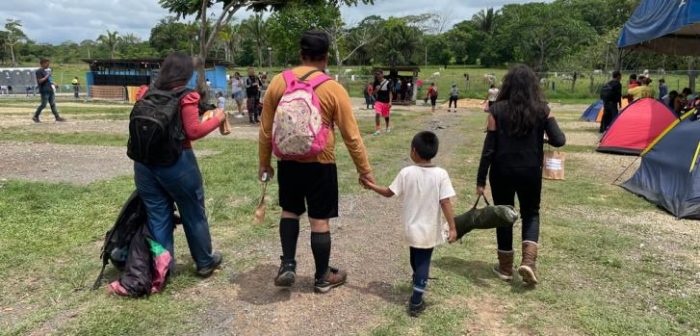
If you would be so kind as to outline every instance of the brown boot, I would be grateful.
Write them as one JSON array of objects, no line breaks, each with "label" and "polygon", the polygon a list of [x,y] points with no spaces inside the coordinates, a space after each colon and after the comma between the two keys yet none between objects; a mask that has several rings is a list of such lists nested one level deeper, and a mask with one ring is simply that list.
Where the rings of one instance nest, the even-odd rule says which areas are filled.
[{"label": "brown boot", "polygon": [[538,243],[531,241],[523,241],[522,246],[522,260],[521,265],[518,269],[519,274],[527,285],[536,285],[538,281],[536,274],[536,263],[538,248]]},{"label": "brown boot", "polygon": [[511,281],[513,277],[513,268],[514,250],[507,251],[497,250],[498,258],[499,263],[493,267],[493,272],[502,280],[507,281]]}]

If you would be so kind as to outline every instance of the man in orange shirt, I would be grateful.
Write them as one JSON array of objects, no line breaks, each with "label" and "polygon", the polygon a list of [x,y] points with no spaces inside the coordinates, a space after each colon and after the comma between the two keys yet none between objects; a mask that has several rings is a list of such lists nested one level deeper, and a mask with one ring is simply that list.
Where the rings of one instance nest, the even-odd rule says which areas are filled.
[{"label": "man in orange shirt", "polygon": [[[331,248],[330,219],[338,216],[338,192],[337,171],[335,161],[335,133],[331,131],[325,149],[316,157],[305,160],[278,160],[279,203],[283,210],[279,229],[282,248],[281,265],[274,285],[288,287],[295,283],[296,269],[295,253],[299,231],[299,219],[307,210],[311,227],[311,245],[316,268],[314,290],[324,294],[333,288],[344,284],[347,276],[345,271],[329,266]],[[329,80],[314,89],[321,106],[323,123],[338,128],[358,172],[360,180],[374,181],[372,171],[347,91],[337,82]],[[259,178],[273,177],[274,170],[271,166],[272,140],[272,130],[277,106],[285,92],[286,84],[283,76],[277,75],[271,80],[264,99],[261,126],[259,134]],[[326,33],[318,31],[310,31],[303,34],[300,42],[302,66],[292,69],[295,76],[311,80],[328,66],[329,37]]]}]

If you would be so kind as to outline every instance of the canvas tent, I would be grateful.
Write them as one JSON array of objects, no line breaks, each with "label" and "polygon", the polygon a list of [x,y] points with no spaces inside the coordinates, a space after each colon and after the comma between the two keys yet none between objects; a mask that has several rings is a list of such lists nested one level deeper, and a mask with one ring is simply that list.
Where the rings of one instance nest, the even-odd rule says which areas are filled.
[{"label": "canvas tent", "polygon": [[638,155],[647,147],[670,125],[678,118],[665,104],[651,98],[643,98],[634,102],[621,111],[617,118],[608,129],[602,138],[597,151],[606,153],[619,154]]},{"label": "canvas tent", "polygon": [[700,147],[700,121],[688,118],[682,121],[678,120],[661,135],[644,151],[640,168],[622,187],[633,193],[643,197],[655,204],[665,209],[678,218],[689,218],[700,219],[700,182],[699,161]]},{"label": "canvas tent", "polygon": [[669,54],[697,56],[700,52],[700,40],[698,36],[700,32],[700,0],[643,0],[623,27],[618,43],[618,48],[641,48]]}]

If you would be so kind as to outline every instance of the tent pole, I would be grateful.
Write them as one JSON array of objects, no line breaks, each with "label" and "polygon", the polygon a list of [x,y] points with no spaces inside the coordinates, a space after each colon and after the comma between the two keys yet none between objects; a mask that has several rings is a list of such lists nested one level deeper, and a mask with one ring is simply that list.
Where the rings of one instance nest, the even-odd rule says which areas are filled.
[{"label": "tent pole", "polygon": [[623,54],[623,50],[622,48],[618,48],[618,57],[617,62],[615,66],[615,70],[617,71],[621,71],[622,66]]}]

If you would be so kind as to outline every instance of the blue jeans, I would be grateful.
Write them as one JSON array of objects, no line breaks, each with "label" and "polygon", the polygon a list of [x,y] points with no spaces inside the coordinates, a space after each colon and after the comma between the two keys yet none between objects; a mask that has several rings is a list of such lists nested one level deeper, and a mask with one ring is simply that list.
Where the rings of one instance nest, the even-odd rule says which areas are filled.
[{"label": "blue jeans", "polygon": [[[180,213],[190,252],[198,270],[213,265],[211,238],[205,210],[202,177],[192,149],[185,149],[175,164],[166,167],[145,165],[137,162],[134,163],[135,179],[136,186],[147,210],[149,228],[155,240],[166,248],[174,258],[174,247],[173,239],[174,225],[172,215],[174,210],[173,205],[174,200]],[[173,259],[171,267],[175,264]]]},{"label": "blue jeans", "polygon": [[41,98],[41,104],[37,109],[34,116],[35,118],[39,117],[43,109],[46,107],[47,103],[49,104],[53,114],[57,119],[59,116],[55,103],[55,94],[53,90],[49,90],[44,92],[45,91],[40,92]]}]

